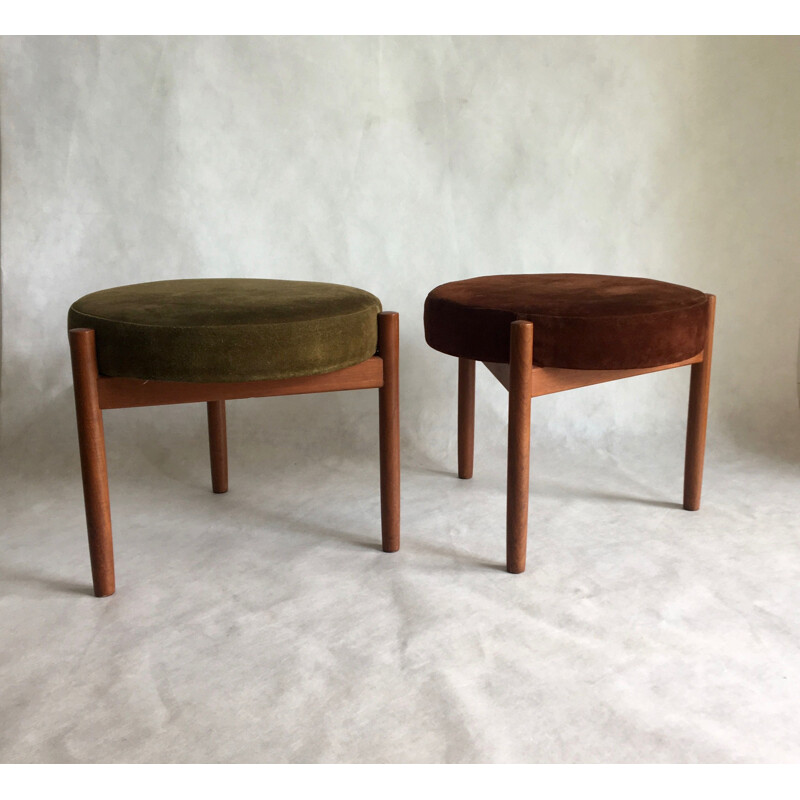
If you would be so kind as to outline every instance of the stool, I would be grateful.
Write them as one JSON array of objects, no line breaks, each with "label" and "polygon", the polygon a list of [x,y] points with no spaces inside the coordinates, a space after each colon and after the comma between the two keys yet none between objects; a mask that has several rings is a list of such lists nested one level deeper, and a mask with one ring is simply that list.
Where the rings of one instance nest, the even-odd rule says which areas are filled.
[{"label": "stool", "polygon": [[525,571],[527,537],[531,398],[556,392],[691,364],[691,373],[684,481],[684,509],[697,510],[700,506],[714,322],[715,297],[690,288],[648,279],[584,274],[490,275],[443,284],[431,291],[426,300],[424,318],[426,340],[432,348],[459,358],[458,405],[458,476],[465,479],[473,477],[475,362],[480,360],[509,392],[507,511],[507,570],[513,574]]},{"label": "stool", "polygon": [[201,279],[162,281],[118,287],[86,295],[70,307],[68,321],[83,485],[94,591],[99,598],[115,592],[112,534],[102,411],[108,409],[183,403],[206,402],[213,492],[224,493],[228,487],[226,420],[225,400],[373,388],[379,391],[380,482],[383,551],[399,550],[399,495],[398,314],[381,311],[380,301],[370,293],[351,287],[324,283],[258,279]]}]

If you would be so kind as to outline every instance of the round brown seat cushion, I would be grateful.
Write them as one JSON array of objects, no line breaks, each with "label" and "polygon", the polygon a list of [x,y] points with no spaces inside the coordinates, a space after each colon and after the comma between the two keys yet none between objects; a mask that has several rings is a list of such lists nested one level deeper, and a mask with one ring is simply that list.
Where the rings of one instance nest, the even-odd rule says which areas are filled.
[{"label": "round brown seat cushion", "polygon": [[289,378],[330,372],[364,361],[375,354],[377,343],[377,315],[381,308],[380,301],[370,293],[353,287],[325,283],[262,279],[188,279],[151,282],[113,288],[86,295],[74,303],[68,313],[68,328],[94,328],[99,372],[107,376],[190,382],[229,382]]},{"label": "round brown seat cushion", "polygon": [[527,274],[486,276],[443,284],[431,291],[426,300],[424,316],[426,340],[431,347],[450,355],[482,361],[507,363],[509,359],[510,323],[516,320],[531,320],[534,325],[533,363],[538,366],[577,369],[634,369],[663,365],[691,358],[704,349],[709,301],[704,293],[687,287],[649,279],[585,274]]}]

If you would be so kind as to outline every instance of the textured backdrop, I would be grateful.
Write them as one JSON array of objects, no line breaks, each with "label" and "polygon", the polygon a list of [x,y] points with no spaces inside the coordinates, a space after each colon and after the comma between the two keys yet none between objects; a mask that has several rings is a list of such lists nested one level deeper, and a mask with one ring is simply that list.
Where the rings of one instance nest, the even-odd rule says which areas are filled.
[{"label": "textured backdrop", "polygon": [[[498,272],[569,271],[640,275],[687,284],[719,295],[712,405],[714,436],[733,433],[752,449],[798,426],[797,357],[800,322],[800,135],[800,48],[793,39],[535,38],[131,38],[2,39],[2,441],[34,436],[73,447],[65,310],[81,294],[112,285],[171,277],[220,276],[284,277],[350,283],[373,292],[401,315],[403,428],[406,444],[437,454],[452,444],[454,361],[427,349],[422,336],[422,303],[429,288],[448,280]],[[661,429],[678,436],[684,420],[686,375],[663,375],[539,402],[537,425],[544,436],[601,436]],[[364,400],[316,398],[306,405],[322,427],[334,421],[358,436]],[[494,394],[478,403],[479,427],[502,425],[504,399]],[[293,419],[296,402],[275,401],[268,414]],[[265,410],[256,403],[242,424],[258,423],[268,437]],[[147,417],[147,425],[175,427],[169,412]]]}]

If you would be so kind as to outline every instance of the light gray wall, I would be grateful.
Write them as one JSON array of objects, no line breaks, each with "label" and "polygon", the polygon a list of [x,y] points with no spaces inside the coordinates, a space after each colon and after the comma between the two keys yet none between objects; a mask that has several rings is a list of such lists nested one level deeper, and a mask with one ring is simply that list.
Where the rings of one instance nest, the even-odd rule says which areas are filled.
[{"label": "light gray wall", "polygon": [[[425,347],[421,308],[427,291],[441,282],[485,273],[567,271],[641,275],[687,284],[719,295],[712,407],[714,432],[759,448],[799,425],[796,385],[800,292],[800,47],[797,39],[649,38],[7,38],[2,40],[1,138],[2,152],[2,383],[0,398],[3,442],[67,450],[74,445],[66,330],[66,308],[84,293],[109,286],[168,277],[243,276],[326,280],[363,286],[401,314],[403,431],[407,444],[436,459],[449,457],[454,443],[455,361]],[[624,435],[683,435],[688,375],[684,370],[536,401],[537,435],[605,441]],[[233,424],[258,436],[349,435],[372,442],[360,417],[374,414],[373,398],[349,395],[243,403]],[[171,409],[113,417],[118,431],[197,431],[202,417]],[[502,441],[506,398],[485,372],[479,388],[479,435]]]}]

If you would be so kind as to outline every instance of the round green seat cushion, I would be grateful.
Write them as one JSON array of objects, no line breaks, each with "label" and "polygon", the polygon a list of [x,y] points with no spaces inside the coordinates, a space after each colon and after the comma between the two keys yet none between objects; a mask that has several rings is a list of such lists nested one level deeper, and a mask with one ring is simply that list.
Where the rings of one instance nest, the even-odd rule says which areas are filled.
[{"label": "round green seat cushion", "polygon": [[189,279],[151,282],[118,287],[91,293],[74,302],[68,313],[68,328],[94,328],[99,371],[102,375],[167,381],[220,382],[279,379],[326,373],[362,362],[375,354],[377,343],[377,315],[382,309],[377,297],[358,288],[328,283],[264,279]]}]

